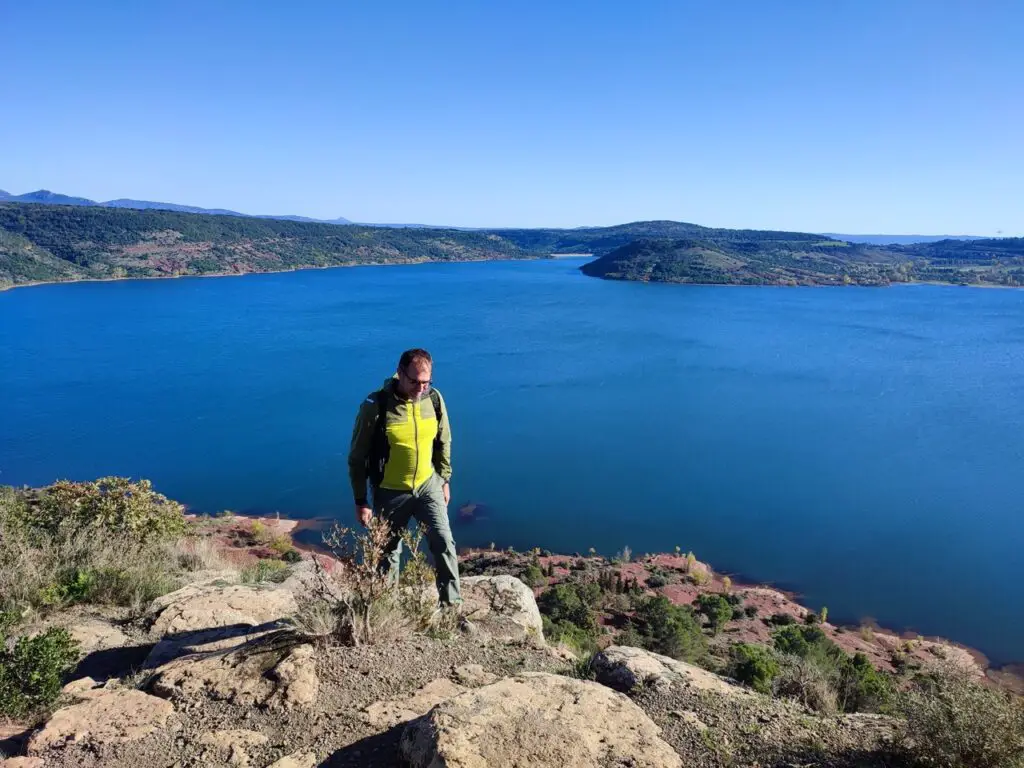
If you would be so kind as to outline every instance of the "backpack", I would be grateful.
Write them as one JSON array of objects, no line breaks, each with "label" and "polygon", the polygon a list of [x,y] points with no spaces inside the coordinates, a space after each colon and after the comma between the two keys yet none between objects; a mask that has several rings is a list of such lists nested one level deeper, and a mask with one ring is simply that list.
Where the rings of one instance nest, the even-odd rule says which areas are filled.
[{"label": "backpack", "polygon": [[[375,392],[372,396],[376,403],[377,409],[374,430],[369,451],[366,460],[366,473],[371,485],[374,490],[378,489],[383,479],[386,465],[389,457],[390,447],[387,437],[386,428],[386,419],[389,391],[385,388]],[[429,395],[439,424],[438,435],[435,439],[435,443],[440,442],[440,423],[442,419],[442,408],[440,396],[436,389],[431,389]]]}]

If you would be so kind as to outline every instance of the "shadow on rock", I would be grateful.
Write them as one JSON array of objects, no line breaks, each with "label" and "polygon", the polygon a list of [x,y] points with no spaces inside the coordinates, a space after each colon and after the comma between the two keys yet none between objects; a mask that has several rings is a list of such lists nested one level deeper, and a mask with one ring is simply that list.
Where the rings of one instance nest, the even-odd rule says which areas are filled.
[{"label": "shadow on rock", "polygon": [[87,655],[80,661],[70,679],[75,680],[86,677],[90,677],[98,683],[102,683],[110,679],[126,677],[142,667],[146,659],[154,647],[154,643],[145,645],[119,647],[95,651]]},{"label": "shadow on rock", "polygon": [[403,730],[407,724],[402,723],[384,732],[366,737],[335,752],[320,764],[320,768],[391,768],[405,764],[400,755],[399,746]]}]

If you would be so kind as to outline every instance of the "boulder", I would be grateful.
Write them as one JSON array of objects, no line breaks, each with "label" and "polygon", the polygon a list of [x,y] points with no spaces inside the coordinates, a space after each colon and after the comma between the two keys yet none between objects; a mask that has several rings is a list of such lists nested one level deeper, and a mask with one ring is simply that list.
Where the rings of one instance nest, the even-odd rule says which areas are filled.
[{"label": "boulder", "polygon": [[179,700],[205,696],[242,705],[257,705],[277,709],[289,709],[309,706],[315,701],[319,687],[313,648],[308,643],[297,644],[289,637],[276,633],[269,633],[228,648],[178,657],[155,670],[151,683],[153,692],[163,697]]},{"label": "boulder", "polygon": [[13,757],[5,759],[0,758],[0,768],[43,768],[44,762],[40,757],[33,757],[23,756],[21,757]]},{"label": "boulder", "polygon": [[481,636],[503,641],[520,641],[527,640],[543,643],[543,626],[541,616],[532,590],[520,580],[509,575],[475,576],[460,579],[461,591],[464,602],[462,614],[474,624]]},{"label": "boulder", "polygon": [[367,723],[381,730],[387,730],[403,722],[412,720],[426,713],[435,706],[467,690],[466,688],[443,677],[432,681],[409,696],[375,702],[364,709],[362,719]]},{"label": "boulder", "polygon": [[590,665],[597,681],[617,690],[627,692],[640,684],[657,688],[667,688],[673,685],[680,685],[732,695],[749,696],[749,692],[738,686],[729,683],[719,676],[693,665],[638,648],[625,646],[612,646],[594,655]]},{"label": "boulder", "polygon": [[249,730],[222,730],[208,732],[199,737],[198,743],[205,748],[202,757],[204,765],[223,763],[240,768],[249,768],[251,751],[264,747],[269,744],[269,739],[262,734]]},{"label": "boulder", "polygon": [[266,625],[293,616],[298,610],[294,595],[291,591],[278,588],[256,585],[227,584],[219,581],[192,584],[156,599],[151,603],[147,613],[151,623],[150,632],[156,638],[224,627]]},{"label": "boulder", "polygon": [[527,673],[457,695],[406,726],[400,742],[401,753],[413,768],[485,768],[492,765],[527,766],[534,768],[585,768],[618,765],[634,768],[682,768],[679,756],[660,737],[660,729],[627,697],[595,683],[544,673]]},{"label": "boulder", "polygon": [[73,700],[85,700],[108,694],[110,690],[103,687],[90,677],[85,677],[67,683],[62,689],[61,693],[65,696]]},{"label": "boulder", "polygon": [[139,740],[157,731],[176,730],[180,726],[170,702],[134,689],[118,689],[56,711],[45,725],[30,738],[28,748],[30,754],[36,755],[69,743],[97,745],[113,744]]},{"label": "boulder", "polygon": [[99,651],[128,646],[131,642],[129,637],[114,625],[102,620],[90,618],[68,627],[69,634],[79,645],[79,649],[82,656]]}]

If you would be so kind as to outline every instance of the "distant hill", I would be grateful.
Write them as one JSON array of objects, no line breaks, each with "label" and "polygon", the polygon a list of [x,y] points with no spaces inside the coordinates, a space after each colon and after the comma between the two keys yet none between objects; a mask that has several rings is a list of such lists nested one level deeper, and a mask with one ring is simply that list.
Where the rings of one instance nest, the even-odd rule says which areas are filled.
[{"label": "distant hill", "polygon": [[0,190],[0,201],[48,204],[53,205],[69,205],[147,210],[153,209],[198,214],[280,219],[290,221],[319,222],[337,224],[351,224],[350,220],[340,217],[330,220],[321,220],[307,217],[290,215],[251,215],[225,209],[211,209],[180,204],[129,199],[119,199],[103,202],[99,202],[85,198],[68,196],[45,190],[41,190],[16,196]]},{"label": "distant hill", "polygon": [[962,284],[1024,285],[1024,239],[943,240],[939,242],[883,246],[838,240],[811,233],[709,228],[683,222],[661,221],[635,222],[611,227],[475,230],[369,226],[235,215],[228,211],[211,213],[185,206],[173,212],[142,201],[110,201],[118,205],[52,203],[62,195],[32,193],[45,203],[0,202],[0,285],[84,279],[244,273],[339,265],[542,257],[560,253],[593,254],[598,257],[581,268],[586,275],[613,279],[699,283],[795,285],[875,285],[922,280]]},{"label": "distant hill", "polygon": [[757,285],[885,285],[902,282],[927,281],[961,284],[980,284],[1024,286],[1024,238],[987,239],[970,241],[946,240],[935,243],[885,247],[819,238],[814,240],[752,239],[748,240],[678,239],[645,239],[632,242],[583,265],[580,269],[587,275],[611,279],[663,282]]},{"label": "distant hill", "polygon": [[0,201],[0,287],[23,283],[88,279],[246,273],[341,265],[519,258],[541,256],[491,234],[450,230],[395,229],[224,215],[211,215],[154,209],[142,210],[119,207],[42,205]]},{"label": "distant hill", "polygon": [[979,236],[923,235],[886,235],[882,234],[876,235],[871,234],[863,235],[837,234],[833,233],[823,233],[824,237],[856,243],[883,245],[893,244],[898,245],[907,245],[921,243],[936,242],[944,240],[969,240],[986,239]]}]

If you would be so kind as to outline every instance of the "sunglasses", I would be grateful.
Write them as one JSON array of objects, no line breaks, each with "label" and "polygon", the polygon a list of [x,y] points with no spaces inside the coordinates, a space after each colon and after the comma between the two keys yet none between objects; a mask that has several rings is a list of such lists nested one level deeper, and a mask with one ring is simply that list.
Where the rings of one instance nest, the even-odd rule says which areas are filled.
[{"label": "sunglasses", "polygon": [[401,372],[404,377],[409,380],[412,384],[423,387],[429,387],[433,384],[433,380],[421,380],[415,379],[409,376],[405,369],[401,369]]}]

